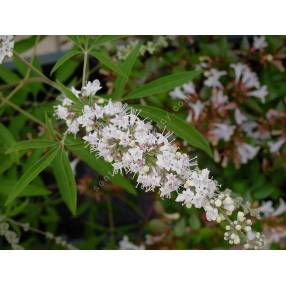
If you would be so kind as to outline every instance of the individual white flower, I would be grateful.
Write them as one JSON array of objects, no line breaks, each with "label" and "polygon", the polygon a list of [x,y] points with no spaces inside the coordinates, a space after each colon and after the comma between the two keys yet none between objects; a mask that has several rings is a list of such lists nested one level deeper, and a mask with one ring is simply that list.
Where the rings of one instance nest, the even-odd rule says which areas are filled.
[{"label": "individual white flower", "polygon": [[243,122],[241,126],[242,130],[245,132],[247,136],[256,140],[265,139],[269,138],[269,134],[268,132],[264,132],[261,130],[259,130],[259,127],[257,123],[255,122],[249,121],[245,121],[247,122]]},{"label": "individual white flower", "polygon": [[253,49],[256,50],[261,50],[265,49],[268,45],[268,43],[266,41],[265,36],[255,36],[253,40]]},{"label": "individual white flower", "polygon": [[194,103],[189,102],[188,105],[190,106],[191,110],[188,115],[187,120],[189,122],[197,121],[199,118],[205,106],[200,100],[198,100]]},{"label": "individual white flower", "polygon": [[73,134],[77,134],[79,130],[79,123],[77,119],[75,120],[73,120],[69,126],[67,130],[68,130],[68,132]]},{"label": "individual white flower", "polygon": [[227,123],[216,123],[215,125],[214,123],[214,127],[211,131],[211,135],[215,138],[215,141],[224,140],[222,141],[228,142],[233,134],[234,134],[235,126],[232,126]]},{"label": "individual white flower", "polygon": [[58,117],[59,118],[65,120],[68,118],[69,114],[69,112],[67,108],[63,106],[59,105],[57,106],[56,106],[55,110],[56,110],[55,112]]},{"label": "individual white flower", "polygon": [[99,142],[98,141],[97,133],[95,132],[91,133],[88,133],[85,137],[84,135],[83,140],[90,144],[91,145],[95,145]]},{"label": "individual white flower", "polygon": [[254,88],[259,88],[260,84],[257,77],[256,73],[252,72],[248,66],[244,64],[240,63],[236,63],[238,64],[231,64],[230,66],[234,69],[235,75],[235,79],[236,83],[237,83],[241,82],[245,88],[249,89]]},{"label": "individual white flower", "polygon": [[185,93],[192,94],[196,94],[195,87],[194,83],[191,81],[187,83],[182,86],[183,89]]},{"label": "individual white flower", "polygon": [[256,97],[256,98],[260,99],[262,103],[265,103],[265,97],[266,97],[268,93],[267,88],[267,86],[263,85],[265,86],[263,86],[258,89],[247,93],[248,96]]},{"label": "individual white flower", "polygon": [[274,216],[278,216],[286,212],[286,205],[285,201],[281,198],[279,200],[279,207],[271,214]]},{"label": "individual white flower", "polygon": [[97,79],[92,82],[89,81],[83,88],[82,91],[82,95],[85,96],[94,96],[97,92],[98,91],[102,88],[100,84],[99,79],[98,81]]},{"label": "individual white flower", "polygon": [[215,109],[216,108],[217,108],[224,105],[228,102],[228,97],[225,95],[224,94],[222,90],[219,90],[215,89],[214,88],[213,93],[211,97],[211,101]]},{"label": "individual white flower", "polygon": [[119,241],[119,249],[122,250],[144,250],[145,248],[145,246],[143,245],[138,246],[133,243],[129,240],[129,237],[125,235],[121,241]]},{"label": "individual white flower", "polygon": [[273,202],[269,200],[262,203],[262,205],[257,209],[264,217],[277,216],[278,216],[286,212],[286,203],[281,197],[279,200],[279,206],[275,209],[273,206]]},{"label": "individual white flower", "polygon": [[221,82],[219,80],[222,76],[226,75],[226,72],[224,71],[220,71],[216,69],[212,68],[207,74],[207,78],[204,82],[204,85],[209,87],[216,88],[221,88],[222,86]]},{"label": "individual white flower", "polygon": [[234,114],[235,120],[238,125],[240,125],[247,120],[246,116],[237,108],[236,107]]},{"label": "individual white flower", "polygon": [[222,202],[223,206],[223,208],[231,214],[234,210],[235,209],[235,205],[233,200],[228,194],[223,200]]},{"label": "individual white flower", "polygon": [[209,199],[211,199],[217,189],[217,187],[216,182],[209,178],[209,172],[206,168],[201,171],[195,171],[191,173],[190,180],[191,181],[195,191],[195,194],[192,203],[196,208],[200,208],[204,206],[209,204]]},{"label": "individual white flower", "polygon": [[279,151],[286,141],[286,139],[282,137],[281,137],[275,142],[268,142],[268,145],[271,153],[278,153]]},{"label": "individual white flower", "polygon": [[178,99],[183,100],[185,101],[188,97],[188,95],[183,91],[181,87],[176,87],[174,90],[169,93],[170,97],[174,99]]},{"label": "individual white flower", "polygon": [[1,35],[0,38],[0,64],[2,64],[5,58],[11,58],[13,54],[14,44],[14,37],[9,35]]},{"label": "individual white flower", "polygon": [[4,235],[8,243],[12,245],[15,245],[19,243],[19,238],[15,232],[14,231],[8,230]]},{"label": "individual white flower", "polygon": [[183,193],[178,194],[177,198],[176,199],[177,202],[181,202],[182,204],[187,206],[189,209],[192,205],[192,201],[194,197],[194,192],[189,189],[187,189],[182,192]]},{"label": "individual white flower", "polygon": [[65,97],[62,102],[62,105],[66,107],[72,105],[73,101],[72,103],[72,99],[71,101],[70,99]]},{"label": "individual white flower", "polygon": [[259,147],[255,147],[251,145],[246,143],[243,143],[238,146],[238,152],[240,156],[240,159],[241,163],[245,164],[249,160],[253,159],[257,154],[260,148]]},{"label": "individual white flower", "polygon": [[265,201],[265,203],[264,201],[258,209],[257,209],[263,216],[267,217],[273,214],[274,210],[273,203],[272,201]]},{"label": "individual white flower", "polygon": [[218,215],[218,209],[209,205],[208,205],[204,207],[204,209],[206,212],[206,217],[208,221],[215,221],[217,219]]}]

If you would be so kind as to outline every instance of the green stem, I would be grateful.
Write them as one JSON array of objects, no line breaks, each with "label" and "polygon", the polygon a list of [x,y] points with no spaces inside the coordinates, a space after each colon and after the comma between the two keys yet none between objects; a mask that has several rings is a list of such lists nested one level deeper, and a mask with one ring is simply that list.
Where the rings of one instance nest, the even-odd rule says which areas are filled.
[{"label": "green stem", "polygon": [[26,60],[20,56],[17,52],[14,51],[14,57],[18,59],[28,67],[40,76],[44,81],[46,83],[57,89],[58,89],[56,83],[51,80],[46,76],[38,69]]},{"label": "green stem", "polygon": [[3,102],[7,104],[13,108],[27,117],[33,121],[44,127],[46,130],[47,128],[47,127],[44,122],[43,122],[32,115],[15,104],[5,98],[0,94],[0,98],[2,101]]},{"label": "green stem", "polygon": [[84,87],[86,83],[87,66],[88,58],[88,52],[86,51],[84,51],[84,55],[83,70],[82,83],[82,87]]},{"label": "green stem", "polygon": [[23,84],[21,81],[10,93],[6,98],[4,102],[3,99],[1,105],[0,103],[0,108],[4,105],[7,103],[5,102],[10,100],[9,99],[13,97],[23,86]]}]

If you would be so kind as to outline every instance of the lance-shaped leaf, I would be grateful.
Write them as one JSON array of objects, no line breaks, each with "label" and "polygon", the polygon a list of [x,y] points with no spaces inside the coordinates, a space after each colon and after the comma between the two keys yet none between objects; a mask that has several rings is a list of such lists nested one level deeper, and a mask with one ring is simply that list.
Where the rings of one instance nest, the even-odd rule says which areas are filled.
[{"label": "lance-shaped leaf", "polygon": [[173,114],[163,110],[156,107],[147,106],[139,105],[133,105],[132,107],[139,111],[140,111],[140,115],[153,121],[157,123],[160,127],[165,128],[165,127],[172,132],[182,139],[188,142],[192,146],[201,149],[212,157],[212,152],[209,145],[208,141],[204,137],[194,126],[186,122],[180,118]]},{"label": "lance-shaped leaf", "polygon": [[198,76],[198,75],[202,72],[194,70],[196,71],[188,71],[176,73],[171,75],[165,76],[153,81],[147,83],[135,89],[129,93],[127,95],[124,99],[136,99],[160,93],[163,93],[168,91],[189,81],[192,80]]},{"label": "lance-shaped leaf", "polygon": [[[4,150],[10,149],[8,148],[15,145],[14,144],[16,143],[14,136],[11,133],[4,125],[0,123],[0,139],[2,147],[4,147]],[[14,162],[18,160],[18,154],[16,153],[12,154],[11,154],[6,157],[7,162]],[[0,169],[1,171],[1,166]]]},{"label": "lance-shaped leaf", "polygon": [[92,57],[93,56],[100,62],[108,68],[122,76],[126,78],[126,75],[118,63],[114,62],[112,58],[104,51],[95,49],[94,48],[91,52]]},{"label": "lance-shaped leaf", "polygon": [[77,140],[73,138],[69,137],[70,138],[66,139],[67,145],[66,145],[69,150],[76,155],[105,179],[106,180],[110,181],[116,185],[121,187],[127,191],[132,194],[136,194],[136,191],[133,186],[128,179],[119,174],[113,174],[113,167],[108,163],[102,159],[98,158],[87,149],[84,144]]},{"label": "lance-shaped leaf", "polygon": [[49,166],[54,159],[59,150],[59,147],[55,147],[51,149],[38,160],[35,161],[30,167],[26,169],[24,173],[11,190],[7,199],[5,205],[8,205],[12,203],[35,178],[45,169]]},{"label": "lance-shaped leaf", "polygon": [[73,49],[64,54],[64,56],[59,59],[53,67],[51,71],[51,75],[52,74],[67,61],[77,55],[81,54],[81,51],[78,49]]},{"label": "lance-shaped leaf", "polygon": [[54,147],[57,143],[56,141],[41,139],[31,139],[33,140],[29,140],[21,141],[16,143],[7,150],[6,153],[10,153],[24,150],[35,149],[43,149],[51,147]]},{"label": "lance-shaped leaf", "polygon": [[64,149],[62,148],[61,147],[55,158],[52,164],[52,169],[58,185],[60,193],[65,203],[72,213],[74,215],[76,214],[77,202],[77,190],[76,183],[70,162],[66,153]]},{"label": "lance-shaped leaf", "polygon": [[[50,194],[50,191],[41,186],[34,185],[30,184],[24,188],[22,193],[18,196],[20,197],[24,197],[41,196],[46,196]],[[5,179],[1,179],[0,190],[0,195],[8,196],[11,190],[15,185],[18,182],[15,180]]]}]

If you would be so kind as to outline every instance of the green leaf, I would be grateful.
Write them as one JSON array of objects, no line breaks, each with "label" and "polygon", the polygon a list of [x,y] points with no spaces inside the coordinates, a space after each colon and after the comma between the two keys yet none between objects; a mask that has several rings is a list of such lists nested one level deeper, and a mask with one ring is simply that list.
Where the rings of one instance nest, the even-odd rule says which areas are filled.
[{"label": "green leaf", "polygon": [[6,201],[5,205],[8,205],[12,203],[23,191],[30,183],[32,181],[45,169],[47,168],[54,159],[58,152],[59,149],[60,148],[56,147],[51,149],[44,155],[38,160],[33,163],[30,167],[26,169],[24,173],[14,186],[11,191]]},{"label": "green leaf", "polygon": [[52,169],[58,185],[60,193],[65,203],[72,213],[74,215],[76,214],[77,202],[77,190],[76,183],[72,169],[67,155],[64,149],[62,147],[59,152],[57,154],[52,164]]},{"label": "green leaf", "polygon": [[120,66],[120,65],[113,61],[113,60],[105,51],[101,51],[94,49],[91,51],[91,55],[93,56],[104,65],[108,68],[122,76],[126,78],[126,75]]},{"label": "green leaf", "polygon": [[58,143],[55,141],[40,139],[33,139],[31,140],[27,140],[19,142],[16,143],[7,150],[6,153],[10,153],[23,150],[36,149],[42,149],[55,146]]},{"label": "green leaf", "polygon": [[138,43],[130,53],[125,61],[122,65],[122,69],[123,71],[126,75],[126,77],[120,76],[119,76],[115,82],[115,91],[112,97],[114,99],[116,99],[121,98],[124,92],[124,88],[129,78],[133,67],[138,57],[140,50],[140,43]]},{"label": "green leaf", "polygon": [[0,138],[2,142],[3,142],[6,147],[10,147],[10,146],[15,144],[16,143],[14,138],[13,136],[7,128],[1,123],[0,124]]},{"label": "green leaf", "polygon": [[193,230],[198,230],[201,226],[201,222],[197,213],[192,212],[190,216],[188,222],[189,220],[189,224]]},{"label": "green leaf", "polygon": [[0,80],[1,78],[4,82],[10,84],[8,83],[13,83],[20,80],[20,78],[17,74],[13,72],[9,69],[2,65],[0,65]]},{"label": "green leaf", "polygon": [[64,54],[64,56],[59,59],[53,67],[51,71],[51,75],[52,74],[67,61],[73,57],[77,55],[81,54],[81,51],[77,49],[73,49]]},{"label": "green leaf", "polygon": [[47,133],[48,137],[54,139],[56,138],[55,131],[53,127],[51,119],[48,116],[46,111],[45,113],[45,123],[47,127]]},{"label": "green leaf", "polygon": [[4,156],[0,155],[0,174],[4,173],[7,170],[13,165],[15,160],[10,156]]},{"label": "green leaf", "polygon": [[153,234],[161,234],[168,230],[169,228],[168,224],[164,221],[160,219],[155,219],[157,218],[150,220],[147,225],[147,230]]},{"label": "green leaf", "polygon": [[163,110],[156,107],[147,106],[139,105],[132,105],[132,107],[141,112],[139,115],[148,118],[157,123],[160,127],[165,128],[165,127],[169,130],[173,131],[176,135],[182,139],[187,141],[191,146],[198,148],[202,150],[212,157],[212,152],[209,145],[208,141],[204,137],[194,126],[186,122],[180,118],[173,114]]},{"label": "green leaf", "polygon": [[103,44],[123,38],[128,36],[116,35],[103,35],[101,36],[96,37],[96,38],[93,43],[93,45],[97,46]]},{"label": "green leaf", "polygon": [[113,175],[113,167],[108,163],[102,159],[97,157],[88,150],[82,142],[71,137],[66,139],[67,145],[66,145],[69,150],[76,155],[99,174],[116,185],[126,189],[129,193],[133,194],[137,193],[133,186],[128,179],[119,174]]},{"label": "green leaf", "polygon": [[82,37],[84,36],[76,35],[68,35],[67,37],[77,46],[81,48],[82,47],[83,39]]},{"label": "green leaf", "polygon": [[149,82],[142,86],[135,89],[128,94],[127,95],[124,99],[136,99],[160,93],[163,93],[168,91],[189,81],[192,80],[198,76],[201,72],[199,71],[185,71],[162,77],[156,80]]},{"label": "green leaf", "polygon": [[[13,135],[11,133],[1,122],[0,125],[0,134],[1,144],[7,152],[7,149],[14,145],[16,142]],[[6,156],[11,158],[9,160],[7,157],[7,161],[10,162],[14,162],[18,160],[18,155],[16,152],[15,154],[11,154],[8,156]],[[0,169],[2,169],[1,167]]]},{"label": "green leaf", "polygon": [[[50,191],[42,187],[34,185],[29,185],[25,187],[19,197],[23,197],[42,196],[46,196],[50,194]],[[4,179],[0,179],[0,194],[7,196],[8,196],[12,188],[16,185],[17,181],[16,180]]]},{"label": "green leaf", "polygon": [[275,187],[269,183],[266,184],[260,187],[258,187],[254,190],[251,191],[255,194],[254,195],[255,199],[264,199],[268,197],[275,191]]},{"label": "green leaf", "polygon": [[75,74],[76,70],[79,66],[81,63],[80,61],[75,58],[74,58],[67,61],[66,62],[58,68],[55,74],[55,78],[57,78],[60,82],[64,82],[66,81]]},{"label": "green leaf", "polygon": [[185,218],[183,218],[178,222],[177,222],[174,228],[174,234],[178,237],[182,237],[184,235],[186,226],[186,222]]},{"label": "green leaf", "polygon": [[56,84],[57,82],[57,88],[65,95],[71,100],[75,103],[81,106],[82,106],[82,103],[73,92],[59,81],[57,79]]}]

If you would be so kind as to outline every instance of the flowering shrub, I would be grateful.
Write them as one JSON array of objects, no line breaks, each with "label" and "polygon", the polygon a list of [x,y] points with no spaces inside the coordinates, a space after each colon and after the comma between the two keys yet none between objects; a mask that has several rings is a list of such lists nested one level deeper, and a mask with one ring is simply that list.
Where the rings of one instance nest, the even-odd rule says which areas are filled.
[{"label": "flowering shrub", "polygon": [[[170,92],[170,97],[174,99],[178,99],[183,101],[188,111],[187,121],[192,123],[204,133],[215,148],[215,160],[225,166],[227,166],[229,161],[234,162],[236,167],[240,167],[241,164],[245,164],[256,156],[260,149],[275,156],[279,155],[284,156],[285,131],[283,125],[284,112],[283,110],[285,102],[282,101],[279,110],[273,110],[273,106],[269,105],[270,108],[263,108],[271,99],[268,100],[268,89],[266,85],[261,84],[257,74],[251,68],[248,62],[250,53],[255,57],[258,52],[260,59],[260,64],[270,63],[274,62],[283,72],[284,68],[281,62],[277,63],[272,59],[279,57],[271,53],[267,54],[266,49],[268,45],[264,37],[254,37],[253,45],[248,49],[239,57],[233,63],[223,62],[223,58],[214,60],[208,57],[201,57],[196,68],[202,71],[202,76],[198,83],[199,90],[192,81]],[[211,119],[206,123],[206,118]],[[223,67],[226,70],[219,70]]]},{"label": "flowering shrub", "polygon": [[[178,37],[155,37],[151,40],[126,39],[118,36],[70,36],[67,40],[73,43],[73,48],[65,53],[51,68],[41,69],[37,61],[37,44],[45,38],[37,36],[14,42],[12,37],[2,36],[0,40],[1,62],[12,57],[17,71],[2,65],[0,69],[0,78],[6,82],[0,90],[2,120],[0,126],[0,136],[3,143],[1,173],[1,212],[0,233],[13,249],[45,247],[80,248],[118,248],[122,249],[175,248],[187,248],[183,242],[193,238],[192,247],[196,247],[208,237],[216,237],[219,247],[232,247],[250,249],[259,249],[271,244],[264,244],[263,222],[268,214],[272,217],[283,214],[283,199],[276,213],[273,208],[273,201],[260,203],[230,190],[227,180],[214,168],[214,175],[209,170],[216,161],[226,167],[231,160],[237,167],[246,165],[262,150],[280,158],[283,153],[285,134],[276,128],[283,128],[284,112],[268,102],[271,89],[267,83],[263,83],[249,63],[250,56],[255,63],[263,65],[263,59],[272,64],[281,72],[283,68],[281,52],[267,53],[268,45],[264,37],[255,37],[252,46],[238,53],[239,60],[224,63],[222,58],[198,57],[198,63],[187,69],[181,69],[185,43]],[[140,218],[139,225],[133,229],[146,232],[137,241],[139,246],[131,241],[123,225],[117,222],[114,214],[124,201],[123,210],[130,207]],[[58,227],[67,217],[70,222],[63,222],[64,229],[74,224],[85,230],[86,236],[72,234],[63,238],[52,234],[63,230]],[[172,56],[167,64],[177,69],[162,76],[162,66],[152,65],[153,57],[161,59],[170,52]],[[28,46],[33,48],[31,60],[27,60],[21,54]],[[166,99],[176,113],[159,108]],[[201,168],[193,149],[199,153],[198,158],[208,158],[209,166],[205,162]],[[148,204],[147,209],[139,206],[144,197]],[[265,120],[263,111],[265,106],[268,110]],[[271,203],[272,213],[265,207]],[[101,216],[107,213],[107,223]],[[191,38],[187,37],[189,44],[194,45]],[[218,247],[214,245],[204,245],[209,248]],[[192,236],[190,229],[198,232]],[[38,237],[46,237],[45,243]],[[204,231],[207,236],[199,238]],[[183,121],[181,113],[187,115]],[[254,115],[250,113],[254,110],[258,112]],[[214,148],[212,152],[208,140]],[[107,211],[101,209],[105,204]]]}]

